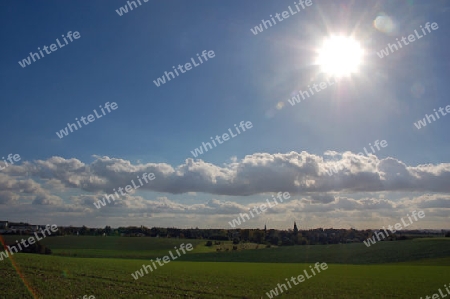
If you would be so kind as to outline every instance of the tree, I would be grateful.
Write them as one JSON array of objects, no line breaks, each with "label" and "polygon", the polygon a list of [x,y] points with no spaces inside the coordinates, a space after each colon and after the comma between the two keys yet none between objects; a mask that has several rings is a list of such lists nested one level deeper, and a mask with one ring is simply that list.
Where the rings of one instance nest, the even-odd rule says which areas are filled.
[{"label": "tree", "polygon": [[83,225],[81,229],[80,230],[80,234],[83,235],[87,235],[89,230],[86,226]]},{"label": "tree", "polygon": [[110,235],[112,231],[111,227],[109,226],[105,226],[104,231],[104,232],[106,235]]},{"label": "tree", "polygon": [[249,237],[249,229],[243,229],[241,232],[241,240],[246,241],[248,241]]}]

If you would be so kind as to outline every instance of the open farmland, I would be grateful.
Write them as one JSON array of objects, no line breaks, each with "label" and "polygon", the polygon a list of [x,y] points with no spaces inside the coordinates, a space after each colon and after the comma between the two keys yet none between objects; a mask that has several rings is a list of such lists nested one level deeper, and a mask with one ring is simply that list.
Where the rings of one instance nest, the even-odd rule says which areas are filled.
[{"label": "open farmland", "polygon": [[[282,298],[412,298],[422,294],[431,294],[450,281],[450,257],[449,250],[450,240],[440,239],[426,239],[398,242],[381,242],[372,248],[363,247],[359,253],[358,244],[335,245],[343,251],[326,245],[273,248],[216,253],[204,246],[205,240],[182,240],[197,244],[194,251],[166,265],[136,280],[130,275],[148,263],[148,259],[164,255],[174,246],[180,244],[180,240],[149,238],[124,238],[72,237],[85,246],[89,243],[94,257],[100,252],[106,252],[107,257],[96,258],[19,254],[13,256],[15,268],[9,259],[0,262],[0,268],[6,292],[4,298],[33,298],[25,283],[36,293],[36,298],[77,298],[85,294],[92,294],[99,298],[257,298],[266,297],[265,293],[287,278],[301,274],[311,264],[318,261],[328,262],[328,269],[317,276],[283,293]],[[45,239],[55,247],[54,251],[69,250],[74,253],[88,254],[80,244],[63,242],[64,237]],[[395,252],[403,253],[404,263],[386,264],[399,255]],[[125,239],[119,250],[111,246],[114,242],[122,242],[118,239]],[[351,265],[348,255],[354,251],[354,259],[358,265]],[[206,260],[215,259],[223,262],[202,262],[201,257]],[[274,256],[283,257],[269,262]],[[234,258],[238,261],[224,262]],[[127,259],[122,256],[136,256]],[[142,256],[148,256],[145,261]]]},{"label": "open farmland", "polygon": [[[362,243],[327,245],[287,246],[272,248],[267,248],[260,244],[257,250],[244,250],[248,248],[253,249],[258,245],[245,243],[238,245],[238,251],[216,252],[215,248],[220,246],[205,247],[206,240],[190,239],[148,238],[100,237],[84,236],[68,236],[66,237],[58,237],[46,238],[40,242],[49,247],[55,255],[63,256],[80,257],[148,259],[164,255],[170,250],[182,243],[192,243],[195,247],[193,251],[179,258],[184,261],[223,262],[251,262],[274,263],[310,263],[320,261],[331,263],[356,264],[373,264],[415,261],[430,258],[441,258],[450,257],[450,240],[446,238],[423,238],[405,241],[391,242],[380,242],[368,248]],[[3,236],[10,244],[21,237],[20,236]],[[222,247],[231,246],[231,242],[222,242]]]},{"label": "open farmland", "polygon": [[[285,278],[302,274],[303,269],[307,269],[308,264],[237,263],[185,262],[172,262],[136,281],[129,275],[142,266],[142,261],[132,260],[72,258],[29,255],[18,255],[16,261],[24,278],[37,293],[37,298],[75,298],[83,294],[93,294],[98,298],[259,298],[279,283],[283,283]],[[320,278],[312,279],[286,292],[286,298],[413,298],[420,294],[432,293],[437,289],[450,281],[450,272],[448,266],[384,265],[353,265],[329,264],[329,269],[320,274]],[[4,279],[3,287],[6,287],[6,298],[32,298],[9,261],[0,265],[0,270]]]}]

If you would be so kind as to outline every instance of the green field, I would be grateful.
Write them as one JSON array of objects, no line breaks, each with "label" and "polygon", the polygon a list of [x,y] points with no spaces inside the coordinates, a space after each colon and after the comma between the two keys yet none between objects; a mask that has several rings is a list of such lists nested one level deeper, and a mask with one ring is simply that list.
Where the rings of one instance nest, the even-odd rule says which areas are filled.
[{"label": "green field", "polygon": [[[0,298],[33,298],[25,285],[25,280],[36,293],[36,298],[79,298],[85,295],[94,295],[98,298],[269,298],[264,294],[292,276],[297,276],[312,263],[325,261],[330,265],[328,269],[277,297],[284,298],[419,298],[431,295],[450,282],[450,239],[425,239],[396,242],[380,242],[368,248],[362,244],[348,244],[328,246],[298,246],[216,253],[214,248],[205,247],[203,240],[139,238],[59,237],[44,240],[57,255],[14,254],[13,258],[19,271],[15,270],[9,258],[0,262],[0,272],[2,279]],[[189,242],[197,245],[195,250],[182,257],[183,261],[173,261],[136,280],[130,275],[149,262],[142,257],[161,257],[176,245]],[[77,257],[58,255],[69,251]],[[88,255],[97,256],[101,253],[105,253],[104,257],[78,257]],[[25,279],[20,279],[19,272]]]}]

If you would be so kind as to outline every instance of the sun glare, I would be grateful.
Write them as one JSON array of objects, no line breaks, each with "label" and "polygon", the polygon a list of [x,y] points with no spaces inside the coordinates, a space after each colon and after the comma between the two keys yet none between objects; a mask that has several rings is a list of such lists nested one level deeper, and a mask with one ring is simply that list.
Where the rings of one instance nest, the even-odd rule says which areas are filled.
[{"label": "sun glare", "polygon": [[357,73],[362,60],[362,57],[364,52],[359,43],[352,38],[340,36],[334,36],[325,40],[321,48],[318,52],[318,57],[316,62],[321,68],[321,72],[322,72],[330,76],[339,77],[349,76],[353,73]]}]

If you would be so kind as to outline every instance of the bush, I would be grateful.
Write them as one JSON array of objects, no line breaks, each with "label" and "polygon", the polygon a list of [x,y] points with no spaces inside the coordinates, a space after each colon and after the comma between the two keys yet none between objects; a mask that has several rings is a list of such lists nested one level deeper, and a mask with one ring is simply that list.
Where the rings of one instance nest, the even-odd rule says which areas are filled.
[{"label": "bush", "polygon": [[207,241],[205,245],[206,246],[211,247],[213,245],[212,241]]}]

